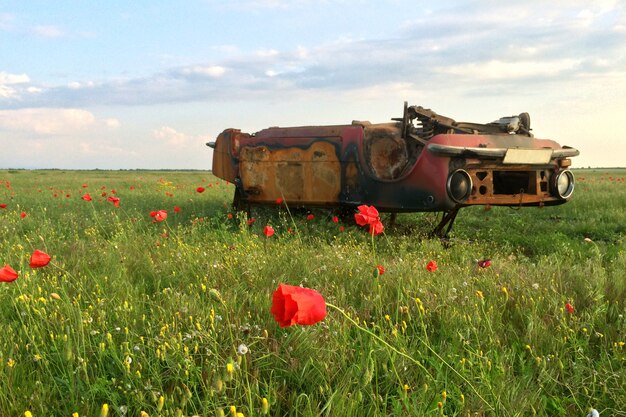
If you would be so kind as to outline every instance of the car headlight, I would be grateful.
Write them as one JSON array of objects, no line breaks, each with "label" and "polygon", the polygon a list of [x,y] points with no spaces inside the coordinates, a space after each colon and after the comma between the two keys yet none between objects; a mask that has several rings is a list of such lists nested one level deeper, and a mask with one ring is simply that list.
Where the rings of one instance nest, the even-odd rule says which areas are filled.
[{"label": "car headlight", "polygon": [[472,181],[470,175],[465,171],[461,169],[458,169],[451,174],[448,178],[447,185],[447,192],[451,199],[458,203],[463,203],[470,196],[472,189]]},{"label": "car headlight", "polygon": [[555,191],[560,198],[565,199],[570,197],[574,190],[574,186],[575,182],[574,177],[572,171],[566,170],[561,172],[557,175],[555,180],[554,187]]}]

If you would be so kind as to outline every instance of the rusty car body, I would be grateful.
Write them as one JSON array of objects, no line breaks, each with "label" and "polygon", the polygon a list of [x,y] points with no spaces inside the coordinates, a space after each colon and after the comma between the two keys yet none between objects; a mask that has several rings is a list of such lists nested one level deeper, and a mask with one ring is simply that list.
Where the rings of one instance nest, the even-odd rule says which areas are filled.
[{"label": "rusty car body", "polygon": [[459,122],[419,106],[408,106],[405,101],[403,116],[385,124],[354,120],[351,124],[329,126],[273,127],[251,134],[235,129],[226,129],[212,142],[206,144],[214,149],[212,170],[215,175],[235,184],[234,204],[241,208],[254,204],[274,204],[279,199],[292,206],[353,208],[363,204],[375,206],[381,212],[404,212],[437,211],[444,213],[434,233],[440,235],[447,234],[460,208],[475,205],[506,206],[545,206],[561,204],[569,200],[574,190],[574,177],[570,170],[571,158],[579,153],[576,149],[560,145],[554,141],[535,138],[531,132],[529,115],[524,113],[485,124]]}]

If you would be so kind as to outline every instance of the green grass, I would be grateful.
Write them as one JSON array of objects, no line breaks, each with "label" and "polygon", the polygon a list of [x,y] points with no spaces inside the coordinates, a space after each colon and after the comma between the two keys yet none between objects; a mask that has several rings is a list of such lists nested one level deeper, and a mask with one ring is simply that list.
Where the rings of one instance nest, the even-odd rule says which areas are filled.
[{"label": "green grass", "polygon": [[[21,274],[14,283],[0,283],[0,415],[17,416],[28,410],[35,416],[98,416],[106,403],[111,415],[230,415],[233,407],[245,416],[263,415],[265,397],[271,416],[412,416],[416,415],[585,416],[591,406],[605,415],[626,415],[626,306],[626,171],[579,170],[577,188],[571,203],[552,208],[469,208],[461,211],[449,243],[425,237],[436,222],[435,214],[400,214],[396,227],[373,239],[351,221],[333,224],[331,211],[312,211],[316,218],[307,222],[305,213],[254,208],[255,222],[249,228],[244,214],[230,211],[233,187],[205,172],[0,171],[0,226],[0,267],[7,263]],[[269,312],[272,294],[280,282],[313,288],[348,315],[331,308],[325,320],[312,326],[280,328]],[[54,257],[46,268],[29,269],[30,254],[38,248]],[[154,224],[149,212],[167,209],[167,220]],[[475,261],[486,258],[493,260],[490,268],[480,269]],[[119,209],[106,199],[113,190],[120,199]],[[277,233],[268,239],[261,232],[268,223]],[[439,269],[430,273],[425,268],[430,259],[437,262]],[[240,356],[236,348],[243,343],[250,351]],[[385,275],[374,275],[377,264],[385,267]],[[91,203],[79,198],[84,191],[92,195]],[[564,308],[568,301],[576,310],[571,315]]]}]

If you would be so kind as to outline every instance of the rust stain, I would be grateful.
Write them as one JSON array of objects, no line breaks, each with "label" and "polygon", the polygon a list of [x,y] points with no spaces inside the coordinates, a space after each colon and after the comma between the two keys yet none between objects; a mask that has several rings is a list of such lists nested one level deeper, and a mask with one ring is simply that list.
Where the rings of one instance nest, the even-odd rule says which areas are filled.
[{"label": "rust stain", "polygon": [[[308,148],[290,147],[271,149],[265,146],[245,146],[240,149],[239,171],[244,188],[250,202],[272,202],[279,198],[284,198],[287,202],[302,204],[326,204],[330,201],[337,201],[341,190],[341,166],[337,153],[335,144],[324,141],[319,141],[311,144]],[[333,138],[335,142],[341,139]]]},{"label": "rust stain", "polygon": [[386,180],[391,180],[397,178],[402,174],[408,163],[409,159],[407,146],[407,142],[401,136],[397,124],[393,123],[367,126],[364,130],[364,151],[367,162],[374,175],[378,178]]}]

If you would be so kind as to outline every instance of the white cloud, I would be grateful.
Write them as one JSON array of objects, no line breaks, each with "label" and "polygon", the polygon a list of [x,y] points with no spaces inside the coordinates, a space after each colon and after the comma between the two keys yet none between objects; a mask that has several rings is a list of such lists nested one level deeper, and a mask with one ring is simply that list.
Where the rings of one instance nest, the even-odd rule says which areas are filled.
[{"label": "white cloud", "polygon": [[88,81],[82,82],[75,81],[68,83],[67,87],[72,90],[78,90],[82,88],[88,88],[96,86],[94,85],[96,84],[92,81]]},{"label": "white cloud", "polygon": [[27,109],[9,110],[0,110],[0,130],[5,130],[19,132],[32,133],[40,135],[64,135],[84,131],[94,127],[98,127],[102,124],[110,128],[115,128],[119,126],[119,122],[115,119],[107,119],[103,121],[98,120],[91,112],[85,110],[72,108],[57,109],[55,108],[25,108]]},{"label": "white cloud", "polygon": [[108,118],[104,120],[104,123],[108,128],[115,129],[119,128],[121,125],[120,121],[116,119],[112,118]]},{"label": "white cloud", "polygon": [[279,51],[275,49],[261,49],[256,52],[256,55],[260,57],[274,57],[278,55],[279,53]]},{"label": "white cloud", "polygon": [[200,65],[182,69],[182,73],[185,75],[195,75],[212,77],[216,78],[217,77],[221,77],[226,71],[225,67],[215,65],[211,66],[198,66]]},{"label": "white cloud", "polygon": [[487,62],[473,63],[444,67],[440,67],[439,71],[447,74],[469,78],[477,80],[511,80],[530,77],[539,77],[554,76],[564,71],[574,69],[581,61],[572,59],[561,59],[563,60],[545,61],[506,62],[498,60],[492,60]]},{"label": "white cloud", "polygon": [[209,136],[203,135],[191,135],[179,132],[172,128],[168,126],[161,126],[163,127],[153,130],[153,137],[171,146],[176,147],[205,142],[209,140]]},{"label": "white cloud", "polygon": [[41,26],[36,26],[32,28],[32,32],[36,35],[40,37],[49,38],[55,38],[64,36],[64,32],[59,28],[55,26],[51,25],[39,25]]},{"label": "white cloud", "polygon": [[13,74],[5,72],[0,72],[0,98],[12,98],[17,96],[17,91],[14,87],[15,85],[22,84],[30,82],[29,76],[25,74]]}]

